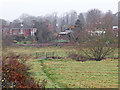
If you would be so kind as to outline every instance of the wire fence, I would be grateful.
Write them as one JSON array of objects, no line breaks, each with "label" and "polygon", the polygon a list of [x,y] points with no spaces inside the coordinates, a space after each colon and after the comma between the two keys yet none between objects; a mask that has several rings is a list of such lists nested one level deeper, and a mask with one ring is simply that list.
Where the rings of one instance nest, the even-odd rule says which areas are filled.
[{"label": "wire fence", "polygon": [[62,52],[64,53],[60,52],[38,52],[31,54],[35,56],[35,58],[43,57],[43,56],[47,58],[51,58],[50,57],[52,58],[57,57],[64,57],[64,58],[69,56],[69,55],[73,53],[71,52]]}]

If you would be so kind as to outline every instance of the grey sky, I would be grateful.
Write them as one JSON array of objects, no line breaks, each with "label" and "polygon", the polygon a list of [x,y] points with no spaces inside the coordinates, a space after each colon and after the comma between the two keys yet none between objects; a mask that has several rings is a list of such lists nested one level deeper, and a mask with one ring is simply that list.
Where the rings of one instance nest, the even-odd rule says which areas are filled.
[{"label": "grey sky", "polygon": [[13,20],[17,18],[22,14],[25,13],[35,16],[39,16],[53,13],[54,12],[58,12],[58,15],[60,15],[64,13],[65,12],[69,12],[70,10],[74,10],[78,12],[78,13],[82,12],[86,12],[91,9],[95,8],[99,9],[104,12],[108,12],[106,11],[110,10],[114,13],[116,13],[118,10],[118,1],[120,0],[0,0],[0,18],[1,18],[12,21]]}]

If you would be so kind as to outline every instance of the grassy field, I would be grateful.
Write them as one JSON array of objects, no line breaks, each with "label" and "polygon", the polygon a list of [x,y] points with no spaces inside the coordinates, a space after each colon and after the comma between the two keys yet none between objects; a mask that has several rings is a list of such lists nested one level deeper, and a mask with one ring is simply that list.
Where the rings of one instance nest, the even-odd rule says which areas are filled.
[{"label": "grassy field", "polygon": [[31,62],[33,66],[33,68],[29,71],[35,73],[33,74],[36,80],[41,79],[47,79],[48,82],[46,86],[48,88],[55,88],[53,87],[59,88],[63,88],[67,87],[74,88],[117,88],[118,82],[118,66],[117,68],[118,61],[116,60],[104,60],[99,62],[95,61],[91,61],[81,62],[75,61],[68,59],[63,60],[59,59],[55,59],[57,60],[44,60],[44,66],[41,66],[41,62],[36,60],[35,62]]},{"label": "grassy field", "polygon": [[[27,45],[28,44],[32,44],[32,42],[30,41],[25,41]],[[20,41],[22,42],[18,42],[15,44],[24,44],[24,41]]]},{"label": "grassy field", "polygon": [[[46,88],[85,88],[117,88],[118,86],[118,60],[116,59],[108,59],[100,61],[89,61],[83,62],[72,60],[66,56],[68,56],[69,55],[65,52],[76,52],[76,50],[74,48],[70,47],[45,47],[41,48],[29,47],[12,47],[7,49],[7,52],[5,52],[6,55],[8,51],[9,52],[13,52],[17,54],[31,54],[32,56],[32,58],[28,60],[27,59],[27,64],[30,65],[32,65],[31,70],[29,70],[29,71],[37,82],[40,78],[41,81],[45,79],[47,80]],[[40,59],[35,59],[35,57],[34,53],[39,52],[52,52],[54,51],[56,56],[67,57],[63,59],[46,59],[42,61],[38,60]],[[118,56],[117,52],[117,48],[109,57],[116,57]]]}]

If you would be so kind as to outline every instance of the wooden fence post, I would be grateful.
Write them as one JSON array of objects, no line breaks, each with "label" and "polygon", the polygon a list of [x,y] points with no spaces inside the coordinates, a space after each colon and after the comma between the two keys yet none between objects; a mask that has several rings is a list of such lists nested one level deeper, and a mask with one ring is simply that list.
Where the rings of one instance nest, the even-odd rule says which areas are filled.
[{"label": "wooden fence post", "polygon": [[54,51],[53,53],[53,59],[54,57]]},{"label": "wooden fence post", "polygon": [[37,55],[37,51],[36,54],[36,58],[38,58]]},{"label": "wooden fence post", "polygon": [[47,51],[46,53],[46,58],[47,56]]},{"label": "wooden fence post", "polygon": [[44,57],[45,53],[45,52],[43,52],[42,54]]},{"label": "wooden fence post", "polygon": [[39,54],[41,58],[41,51]]}]

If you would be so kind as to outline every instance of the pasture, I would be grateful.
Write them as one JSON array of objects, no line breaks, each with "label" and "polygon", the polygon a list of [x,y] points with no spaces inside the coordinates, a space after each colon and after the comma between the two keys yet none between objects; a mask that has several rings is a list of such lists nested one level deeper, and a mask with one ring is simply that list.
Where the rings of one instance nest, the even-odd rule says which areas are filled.
[{"label": "pasture", "polygon": [[[112,58],[108,58],[101,61],[88,61],[82,62],[74,60],[68,57],[70,52],[78,53],[77,50],[70,46],[71,47],[61,47],[57,46],[59,47],[44,47],[40,48],[32,47],[10,47],[6,49],[3,53],[3,55],[6,55],[11,52],[15,53],[16,55],[21,54],[25,54],[29,56],[29,54],[31,58],[27,60],[26,65],[31,65],[31,70],[27,71],[30,72],[32,77],[34,78],[37,83],[38,80],[42,81],[43,80],[47,80],[46,86],[44,87],[49,88],[117,88],[118,86],[118,59],[115,59],[113,58],[118,56],[118,51],[116,48],[115,51],[110,55],[106,57],[110,57]],[[45,52],[54,52],[54,53],[55,56],[64,57],[60,59],[55,59],[49,58],[51,59],[45,59],[41,61],[40,60],[36,58],[36,52],[40,53]],[[43,82],[38,82],[41,83]]]}]

